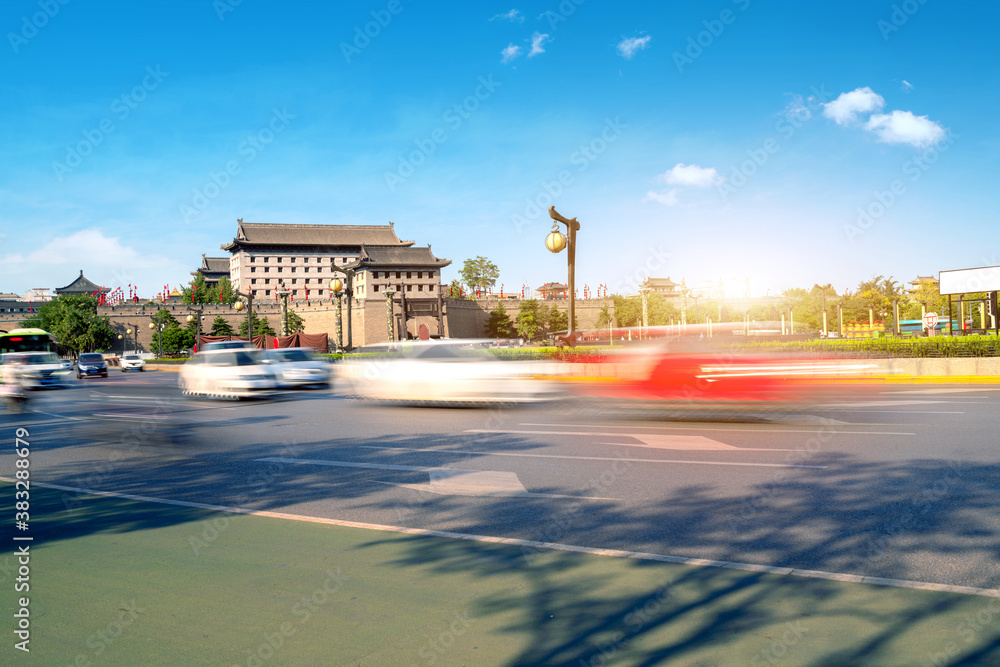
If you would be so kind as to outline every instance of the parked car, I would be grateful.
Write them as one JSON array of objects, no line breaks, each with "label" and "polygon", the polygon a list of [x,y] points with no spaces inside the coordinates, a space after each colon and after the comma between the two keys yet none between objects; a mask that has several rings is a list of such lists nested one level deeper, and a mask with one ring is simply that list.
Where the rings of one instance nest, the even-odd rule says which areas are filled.
[{"label": "parked car", "polygon": [[327,387],[330,385],[331,367],[329,363],[315,354],[311,348],[281,348],[268,350],[264,355],[264,363],[268,365],[274,374],[279,385],[283,387],[302,386]]},{"label": "parked car", "polygon": [[268,366],[264,364],[260,354],[254,351],[239,349],[222,349],[202,352],[194,355],[181,367],[178,380],[181,390],[187,395],[200,395],[225,398],[238,398],[254,396],[266,396],[273,392],[277,386],[276,378]]},{"label": "parked car", "polygon": [[77,364],[77,378],[80,379],[87,377],[98,376],[108,378],[108,367],[107,363],[102,355],[98,353],[84,353],[79,356]]},{"label": "parked car", "polygon": [[145,362],[138,354],[124,354],[120,361],[121,372],[125,372],[128,370],[135,370],[144,371]]}]

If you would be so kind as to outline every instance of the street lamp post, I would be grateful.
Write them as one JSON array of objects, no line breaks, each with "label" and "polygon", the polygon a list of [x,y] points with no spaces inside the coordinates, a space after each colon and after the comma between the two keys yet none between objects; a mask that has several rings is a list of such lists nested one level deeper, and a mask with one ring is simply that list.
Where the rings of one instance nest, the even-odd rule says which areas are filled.
[{"label": "street lamp post", "polygon": [[[546,238],[546,246],[552,253],[557,253],[566,247],[568,251],[568,329],[566,338],[570,345],[573,344],[575,312],[575,266],[576,232],[581,228],[576,218],[567,218],[558,213],[553,206],[549,206],[549,214],[553,221],[553,229]],[[568,239],[559,231],[558,222],[566,225],[569,235]]]},{"label": "street lamp post", "polygon": [[[345,282],[342,286],[343,292],[347,299],[347,342],[346,351],[353,350],[352,328],[353,282],[356,271],[360,268],[362,263],[361,258],[351,264],[343,266],[337,266],[334,259],[331,259],[331,268],[334,273],[342,273],[345,277]],[[333,289],[334,282],[331,280],[331,289]],[[335,289],[339,296],[340,291]]]},{"label": "street lamp post", "polygon": [[283,336],[288,336],[288,299],[290,292],[282,282],[281,288],[277,292],[277,293],[281,300],[281,317],[280,334]]},{"label": "street lamp post", "polygon": [[158,333],[157,337],[158,341],[158,358],[162,359],[162,335],[163,331],[166,327],[166,323],[161,323],[149,322],[149,329],[158,329]]},{"label": "street lamp post", "polygon": [[390,343],[395,342],[394,311],[393,299],[395,291],[390,285],[384,292],[386,298],[387,310],[387,336]]},{"label": "street lamp post", "polygon": [[[118,340],[122,341],[123,339],[122,333],[117,335]],[[124,357],[125,349],[125,343],[124,341],[122,342],[123,346],[122,354]]]},{"label": "street lamp post", "polygon": [[332,279],[329,284],[330,291],[335,295],[337,303],[335,311],[335,334],[337,350],[343,349],[342,313],[342,297],[343,283],[338,279]]},{"label": "street lamp post", "polygon": [[193,304],[189,304],[188,309],[189,313],[193,313],[186,318],[189,323],[194,322],[197,316],[196,337],[194,351],[197,352],[200,347],[201,329],[202,317],[204,306],[202,303],[197,307]]},{"label": "street lamp post", "polygon": [[[234,293],[239,297],[246,300],[247,317],[248,327],[248,338],[252,346],[253,344],[253,322],[252,318],[253,312],[253,295],[252,289],[248,295],[234,289]],[[238,312],[244,310],[244,305],[243,301],[237,301],[234,307]]]},{"label": "street lamp post", "polygon": [[125,354],[128,342],[128,336],[132,334],[133,332],[132,328],[127,328],[126,331],[125,345],[123,349],[123,355]]}]

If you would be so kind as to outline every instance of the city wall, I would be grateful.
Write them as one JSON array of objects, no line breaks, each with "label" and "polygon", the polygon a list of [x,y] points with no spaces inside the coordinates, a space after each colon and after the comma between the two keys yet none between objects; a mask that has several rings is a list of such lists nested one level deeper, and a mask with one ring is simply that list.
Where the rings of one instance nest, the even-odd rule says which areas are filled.
[{"label": "city wall", "polygon": [[[150,304],[125,304],[98,307],[98,314],[109,318],[112,328],[124,338],[120,341],[116,340],[111,352],[121,352],[125,343],[126,330],[130,329],[128,349],[154,353],[153,338],[155,330],[149,328],[152,316],[161,309],[167,310],[182,326],[186,326],[186,317],[192,313],[187,304],[180,303]],[[490,297],[476,300],[443,298],[443,335],[452,338],[484,338],[490,312],[501,302],[512,321],[516,321],[521,300]],[[351,311],[354,347],[382,343],[388,339],[387,307],[384,299],[355,300]],[[328,333],[332,346],[336,337],[336,300],[311,300],[289,304],[289,309],[303,318],[306,333]],[[441,334],[435,300],[410,300],[410,316],[407,322],[407,332],[416,338],[421,324],[426,325],[431,336]],[[221,316],[236,330],[246,317],[246,311],[237,311],[231,306],[219,304],[205,304],[203,311],[202,332],[208,334],[216,317]],[[594,329],[601,309],[605,304],[613,309],[613,302],[609,299],[576,300],[578,329]],[[274,331],[280,331],[281,309],[279,303],[255,300],[254,311],[258,317],[266,319]],[[0,318],[0,329],[7,330],[17,328],[22,320],[31,318],[33,314],[23,313]],[[539,300],[546,309],[554,304],[564,313],[569,305],[566,300]],[[397,333],[401,328],[400,301],[397,297],[394,303],[395,325]],[[342,313],[342,328],[345,345],[347,340],[347,305],[345,301]]]}]

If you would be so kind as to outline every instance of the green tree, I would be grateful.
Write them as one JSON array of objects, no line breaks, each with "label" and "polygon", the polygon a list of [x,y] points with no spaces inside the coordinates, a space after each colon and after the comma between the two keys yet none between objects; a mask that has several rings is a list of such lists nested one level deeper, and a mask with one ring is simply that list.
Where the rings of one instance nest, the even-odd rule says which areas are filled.
[{"label": "green tree", "polygon": [[513,337],[517,334],[514,324],[506,310],[502,304],[498,304],[490,313],[489,319],[486,325],[486,336],[493,338],[509,338]]},{"label": "green tree", "polygon": [[[262,335],[276,336],[275,332],[265,317],[259,317],[255,310],[252,315],[253,323],[253,336]],[[248,335],[248,325],[246,317],[241,318],[238,330],[239,335],[245,337]]]},{"label": "green tree", "polygon": [[454,298],[468,298],[463,295],[462,283],[457,278],[450,283],[450,285],[444,288],[444,296]]},{"label": "green tree", "polygon": [[62,295],[39,307],[38,315],[21,323],[24,328],[41,328],[56,336],[62,346],[76,353],[111,349],[118,336],[112,328],[107,317],[97,316],[97,299],[90,295]]},{"label": "green tree", "polygon": [[234,304],[237,299],[236,291],[229,279],[226,277],[221,277],[214,289],[215,298],[212,303],[220,303],[228,305]]},{"label": "green tree", "polygon": [[290,335],[296,333],[301,333],[305,331],[305,323],[303,319],[299,314],[292,310],[287,311],[287,333]]},{"label": "green tree", "polygon": [[495,264],[486,258],[478,255],[475,259],[466,259],[460,273],[463,283],[473,289],[479,287],[483,289],[492,288],[495,284],[499,276],[499,269]]},{"label": "green tree", "polygon": [[516,317],[516,326],[518,334],[522,337],[528,340],[534,340],[542,330],[544,325],[544,319],[539,302],[535,299],[527,299],[521,301],[518,314]]},{"label": "green tree", "polygon": [[562,332],[567,331],[568,327],[568,313],[560,310],[553,302],[551,309],[546,313],[545,322],[544,322],[547,333]]},{"label": "green tree", "polygon": [[210,335],[215,336],[228,336],[235,335],[235,331],[230,323],[222,315],[218,315],[213,321],[211,329]]}]

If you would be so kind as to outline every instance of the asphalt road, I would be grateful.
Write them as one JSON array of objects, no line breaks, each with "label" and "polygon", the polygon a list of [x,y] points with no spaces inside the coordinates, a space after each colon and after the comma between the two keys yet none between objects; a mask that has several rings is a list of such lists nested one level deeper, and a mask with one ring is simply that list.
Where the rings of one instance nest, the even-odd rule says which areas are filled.
[{"label": "asphalt road", "polygon": [[[1000,446],[997,435],[1000,389],[989,386],[890,385],[876,398],[849,389],[798,412],[689,415],[646,414],[576,400],[532,408],[443,409],[373,405],[341,398],[333,390],[291,392],[271,401],[227,402],[183,399],[175,389],[176,374],[154,371],[73,382],[73,388],[39,393],[27,415],[0,414],[5,426],[27,426],[32,438],[32,479],[67,486],[365,522],[844,573],[1000,589]],[[0,465],[4,476],[14,476],[12,447],[3,447]]]}]

